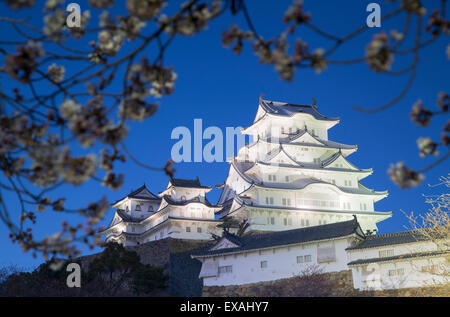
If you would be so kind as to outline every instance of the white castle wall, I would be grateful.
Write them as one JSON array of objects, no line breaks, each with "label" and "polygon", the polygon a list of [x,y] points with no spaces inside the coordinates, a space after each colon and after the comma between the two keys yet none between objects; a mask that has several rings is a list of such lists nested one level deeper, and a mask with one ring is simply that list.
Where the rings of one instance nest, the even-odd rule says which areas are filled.
[{"label": "white castle wall", "polygon": [[[236,285],[261,282],[293,277],[300,274],[309,267],[316,266],[324,272],[337,272],[347,269],[347,264],[348,260],[345,250],[350,244],[349,238],[341,238],[333,241],[308,243],[287,247],[279,247],[273,248],[263,251],[254,251],[232,255],[226,255],[218,256],[214,259],[218,267],[232,266],[231,272],[223,272],[214,277],[206,277],[202,280],[205,286],[215,286]],[[318,263],[317,254],[318,245],[322,247],[334,245],[336,255],[335,260],[327,263]],[[311,262],[297,263],[297,256],[309,256],[311,257]],[[267,267],[261,268],[261,261],[267,261]]]},{"label": "white castle wall", "polygon": [[[441,256],[409,258],[352,266],[352,274],[355,288],[364,290],[371,289],[381,290],[382,289],[392,289],[431,286],[442,283],[450,282],[450,269],[448,260],[449,254]],[[439,251],[439,249],[434,242],[416,242],[408,244],[392,245],[367,249],[348,250],[350,261],[361,259],[369,259],[381,257],[405,255],[422,252]],[[447,270],[446,274],[443,272]]]}]

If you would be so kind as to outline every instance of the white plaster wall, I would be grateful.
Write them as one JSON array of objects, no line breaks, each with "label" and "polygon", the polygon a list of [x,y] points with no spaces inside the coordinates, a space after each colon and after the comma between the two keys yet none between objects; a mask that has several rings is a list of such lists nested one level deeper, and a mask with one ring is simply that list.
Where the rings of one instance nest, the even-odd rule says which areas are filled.
[{"label": "white plaster wall", "polygon": [[[318,243],[312,243],[263,251],[256,251],[234,255],[229,255],[216,257],[219,266],[223,266],[232,265],[232,273],[222,273],[215,277],[205,277],[203,281],[205,286],[237,285],[288,278],[298,275],[309,266],[314,265],[318,265],[325,272],[335,272],[347,269],[347,255],[345,250],[349,245],[347,238],[334,240],[336,251],[336,262],[317,264],[317,249]],[[312,262],[299,264],[296,256],[311,255]],[[267,268],[261,268],[261,261],[267,261],[268,264]]]},{"label": "white plaster wall", "polygon": [[[443,268],[448,267],[448,263],[444,257],[436,257],[432,258],[419,258],[378,263],[373,263],[366,265],[352,266],[352,274],[355,288],[365,290],[377,290],[392,289],[435,286],[444,283],[450,283],[449,275],[441,272]],[[422,271],[424,266],[429,267],[433,265],[438,269],[435,271]],[[402,270],[402,274],[390,276],[389,271],[396,270]]]}]

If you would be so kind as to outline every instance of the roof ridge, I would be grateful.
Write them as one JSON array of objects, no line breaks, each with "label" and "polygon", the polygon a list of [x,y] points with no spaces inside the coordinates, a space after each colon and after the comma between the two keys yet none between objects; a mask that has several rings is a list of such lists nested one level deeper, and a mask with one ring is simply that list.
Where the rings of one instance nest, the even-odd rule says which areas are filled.
[{"label": "roof ridge", "polygon": [[411,229],[413,230],[408,230],[402,231],[392,232],[380,234],[373,235],[371,236],[367,236],[372,238],[379,237],[390,237],[402,235],[404,234],[415,233],[415,232],[420,233],[420,229]]}]

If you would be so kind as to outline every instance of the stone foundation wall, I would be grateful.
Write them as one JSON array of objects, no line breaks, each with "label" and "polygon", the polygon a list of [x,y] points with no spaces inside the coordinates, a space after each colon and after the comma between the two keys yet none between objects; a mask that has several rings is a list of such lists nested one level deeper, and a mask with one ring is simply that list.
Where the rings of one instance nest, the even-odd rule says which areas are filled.
[{"label": "stone foundation wall", "polygon": [[207,297],[307,297],[326,296],[331,297],[432,297],[437,296],[442,297],[446,297],[450,296],[450,284],[445,285],[438,287],[410,288],[379,291],[362,291],[354,289],[351,270],[344,270],[346,271],[319,274],[314,277],[296,277],[271,281],[242,285],[220,286],[204,286],[202,292],[202,296]]},{"label": "stone foundation wall", "polygon": [[242,285],[220,286],[204,286],[202,296],[235,297],[285,297],[308,296],[356,296],[356,292],[353,287],[353,283],[351,269],[346,271],[318,274],[314,276],[302,277],[296,277],[271,281],[256,283]]}]

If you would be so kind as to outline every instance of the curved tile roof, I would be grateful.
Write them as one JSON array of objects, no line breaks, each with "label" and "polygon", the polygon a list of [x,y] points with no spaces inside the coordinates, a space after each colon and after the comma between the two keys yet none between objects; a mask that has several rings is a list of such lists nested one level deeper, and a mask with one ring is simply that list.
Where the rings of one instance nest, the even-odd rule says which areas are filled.
[{"label": "curved tile roof", "polygon": [[188,179],[172,178],[170,181],[170,183],[174,186],[178,187],[195,188],[202,188],[209,189],[212,187],[201,185],[201,184],[198,177],[195,179]]},{"label": "curved tile roof", "polygon": [[260,105],[266,112],[274,115],[283,116],[287,116],[291,117],[296,114],[300,113],[304,113],[308,114],[312,116],[318,120],[333,121],[338,121],[339,118],[328,117],[320,113],[315,105],[300,105],[288,103],[274,101],[270,101],[261,99],[260,101]]},{"label": "curved tile roof", "polygon": [[205,205],[209,207],[216,207],[209,202],[206,197],[204,197],[204,201],[201,201],[199,197],[199,196],[193,198],[188,200],[180,201],[176,201],[167,195],[164,195],[163,198],[169,205],[182,206],[192,203],[200,203]]},{"label": "curved tile roof", "polygon": [[420,230],[412,230],[408,231],[404,231],[384,234],[379,234],[368,236],[365,241],[356,246],[348,248],[348,250],[353,250],[370,248],[381,247],[389,245],[403,244],[412,243],[420,241],[425,241],[429,240],[428,235],[424,235]]},{"label": "curved tile roof", "polygon": [[126,198],[130,198],[143,200],[160,201],[161,199],[156,195],[149,191],[145,184],[133,191],[132,191],[127,195],[111,204],[112,205],[114,205],[123,200]]},{"label": "curved tile roof", "polygon": [[207,256],[221,254],[232,253],[278,246],[289,245],[300,243],[330,239],[348,236],[352,234],[356,234],[362,238],[365,237],[355,217],[353,220],[303,228],[283,231],[279,231],[260,234],[245,235],[240,237],[233,235],[233,242],[240,245],[237,247],[214,250],[203,250],[191,253],[194,256]]}]

